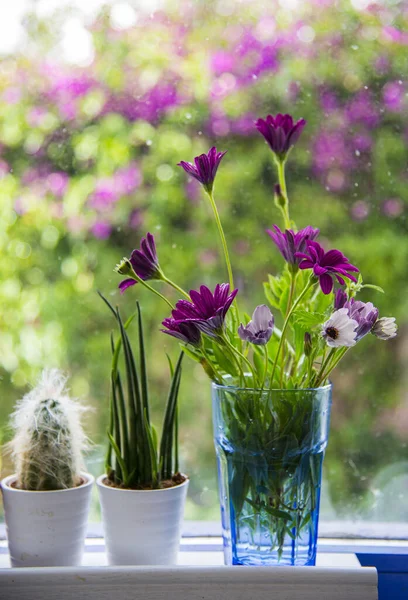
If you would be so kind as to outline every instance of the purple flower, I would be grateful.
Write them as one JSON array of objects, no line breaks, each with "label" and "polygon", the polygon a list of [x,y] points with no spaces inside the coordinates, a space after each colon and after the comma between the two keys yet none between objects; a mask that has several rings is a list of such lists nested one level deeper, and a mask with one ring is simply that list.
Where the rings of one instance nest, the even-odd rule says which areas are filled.
[{"label": "purple flower", "polygon": [[252,314],[252,319],[245,327],[242,323],[238,329],[239,337],[244,341],[246,341],[256,345],[266,345],[272,336],[274,325],[274,318],[269,308],[265,305],[258,305]]},{"label": "purple flower", "polygon": [[185,171],[187,173],[199,181],[203,185],[207,192],[211,193],[214,183],[215,176],[219,165],[226,152],[217,152],[216,147],[212,147],[207,154],[202,154],[194,158],[194,165],[191,163],[182,161],[177,165],[182,167]]},{"label": "purple flower", "polygon": [[343,308],[348,299],[348,297],[345,291],[341,289],[337,289],[334,294],[335,296],[334,302],[334,306],[335,310],[340,310],[338,309]]},{"label": "purple flower", "polygon": [[201,336],[200,331],[197,326],[193,323],[189,322],[178,322],[172,317],[163,320],[162,325],[168,329],[161,330],[161,331],[182,341],[182,342],[196,346],[200,345]]},{"label": "purple flower", "polygon": [[333,249],[326,253],[322,247],[318,242],[310,240],[306,240],[307,250],[308,254],[304,253],[296,253],[295,257],[303,259],[299,265],[299,269],[313,269],[314,275],[319,278],[319,282],[323,293],[327,295],[333,290],[333,275],[341,285],[345,285],[344,276],[355,282],[358,280],[349,272],[357,272],[360,270],[350,263],[346,257],[338,250]]},{"label": "purple flower", "polygon": [[273,225],[274,231],[270,230],[267,230],[268,235],[270,236],[284,258],[292,268],[292,271],[297,271],[301,259],[295,256],[298,252],[302,253],[306,251],[306,240],[315,240],[319,233],[319,229],[308,226],[296,233],[294,231],[287,229],[283,233],[277,225]]},{"label": "purple flower", "polygon": [[281,160],[285,159],[289,151],[295,144],[299,138],[306,123],[304,119],[298,120],[295,124],[291,115],[287,114],[277,114],[276,117],[268,115],[265,120],[260,119],[255,123],[258,130],[263,136],[276,156]]},{"label": "purple flower", "polygon": [[[133,250],[129,260],[134,272],[143,280],[160,279],[162,275],[157,257],[154,237],[151,233],[147,233],[146,238],[142,238],[139,251],[138,249]],[[118,286],[122,294],[128,287],[135,285],[138,282],[130,278],[122,281]],[[117,269],[120,274],[121,271],[121,264]],[[123,269],[123,273],[130,272]]]},{"label": "purple flower", "polygon": [[192,290],[190,292],[190,297],[192,302],[185,300],[178,300],[175,308],[172,312],[172,317],[178,324],[183,323],[190,323],[194,324],[204,333],[212,337],[216,337],[222,333],[226,315],[239,289],[236,289],[230,293],[230,286],[226,283],[221,284],[217,284],[213,294],[207,286],[202,285],[199,292]]},{"label": "purple flower", "polygon": [[352,298],[344,304],[344,308],[347,308],[350,318],[355,320],[358,325],[356,329],[356,341],[358,341],[370,332],[377,320],[379,312],[377,308],[370,302],[366,303],[359,301],[354,298]]},{"label": "purple flower", "polygon": [[357,322],[357,326],[355,330],[356,334],[356,342],[370,332],[377,321],[379,312],[377,308],[370,302],[366,303],[359,301],[354,298],[347,299],[347,294],[342,290],[340,289],[335,291],[335,299],[334,306],[336,310],[343,308],[347,309],[349,317]]}]

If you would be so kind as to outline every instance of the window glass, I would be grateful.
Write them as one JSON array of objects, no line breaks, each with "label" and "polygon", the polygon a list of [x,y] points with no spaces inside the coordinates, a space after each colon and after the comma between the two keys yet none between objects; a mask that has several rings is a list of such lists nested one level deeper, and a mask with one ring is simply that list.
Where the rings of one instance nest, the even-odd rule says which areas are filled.
[{"label": "window glass", "polygon": [[[130,252],[148,230],[156,235],[161,266],[186,289],[227,280],[213,222],[196,181],[187,179],[176,163],[190,159],[214,145],[228,152],[217,175],[217,200],[232,255],[242,303],[248,313],[263,301],[262,282],[281,267],[281,259],[264,230],[280,220],[273,202],[275,173],[271,155],[253,122],[269,113],[288,112],[308,123],[288,165],[289,193],[298,225],[320,227],[326,246],[339,247],[366,275],[366,282],[382,286],[387,294],[366,290],[361,299],[374,301],[383,316],[396,316],[400,335],[386,344],[368,337],[348,355],[333,376],[334,396],[330,438],[326,457],[322,521],[402,522],[408,520],[408,412],[406,400],[407,323],[408,83],[407,79],[408,9],[404,1],[318,0],[168,2],[42,2],[3,3],[0,22],[0,362],[1,388],[0,423],[4,442],[8,439],[7,420],[12,407],[44,366],[60,366],[71,375],[71,392],[93,408],[85,420],[93,444],[87,465],[94,474],[102,473],[108,412],[111,318],[95,291],[100,290],[128,316],[139,298],[145,316],[154,415],[160,424],[168,380],[166,352],[175,358],[178,344],[158,330],[168,308],[141,288],[121,296],[117,288],[120,277],[112,271],[116,263]],[[191,480],[186,518],[210,520],[219,519],[209,382],[199,365],[186,361],[181,392],[181,461]],[[3,452],[3,475],[12,470],[9,457]],[[96,500],[92,518],[98,519]]]}]

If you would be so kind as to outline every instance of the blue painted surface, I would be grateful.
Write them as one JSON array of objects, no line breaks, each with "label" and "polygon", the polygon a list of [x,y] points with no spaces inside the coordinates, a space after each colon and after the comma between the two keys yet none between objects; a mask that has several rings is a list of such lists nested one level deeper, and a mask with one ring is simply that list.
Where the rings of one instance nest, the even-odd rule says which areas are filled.
[{"label": "blue painted surface", "polygon": [[408,555],[400,554],[369,554],[357,553],[357,558],[362,566],[372,566],[376,568],[378,573],[378,580],[379,600],[408,600]]}]

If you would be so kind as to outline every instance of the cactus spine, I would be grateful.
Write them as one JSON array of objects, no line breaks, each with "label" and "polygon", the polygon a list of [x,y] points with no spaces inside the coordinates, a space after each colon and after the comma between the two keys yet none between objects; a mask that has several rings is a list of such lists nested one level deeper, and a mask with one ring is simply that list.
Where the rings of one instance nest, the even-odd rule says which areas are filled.
[{"label": "cactus spine", "polygon": [[16,485],[19,489],[44,491],[71,488],[80,483],[80,472],[83,468],[82,453],[86,445],[86,439],[79,419],[84,408],[68,396],[66,389],[66,378],[56,369],[44,371],[36,387],[20,400],[12,416],[12,424],[15,434],[10,444],[17,471],[17,480]]}]

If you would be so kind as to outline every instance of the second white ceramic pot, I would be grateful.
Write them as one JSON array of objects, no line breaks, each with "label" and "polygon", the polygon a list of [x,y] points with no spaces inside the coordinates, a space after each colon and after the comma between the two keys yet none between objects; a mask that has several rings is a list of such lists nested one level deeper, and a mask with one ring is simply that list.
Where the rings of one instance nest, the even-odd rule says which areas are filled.
[{"label": "second white ceramic pot", "polygon": [[102,475],[96,480],[101,504],[106,548],[109,565],[175,565],[177,561],[185,503],[189,480],[187,479],[181,484],[174,487],[155,490],[130,490],[111,487],[102,483],[107,475]]},{"label": "second white ceramic pot", "polygon": [[49,491],[28,491],[15,488],[13,484],[16,480],[16,476],[12,475],[3,479],[1,483],[11,567],[65,566],[76,566],[81,564],[84,547],[92,488],[94,481],[94,476],[82,472],[83,483],[77,487],[68,489]]}]

